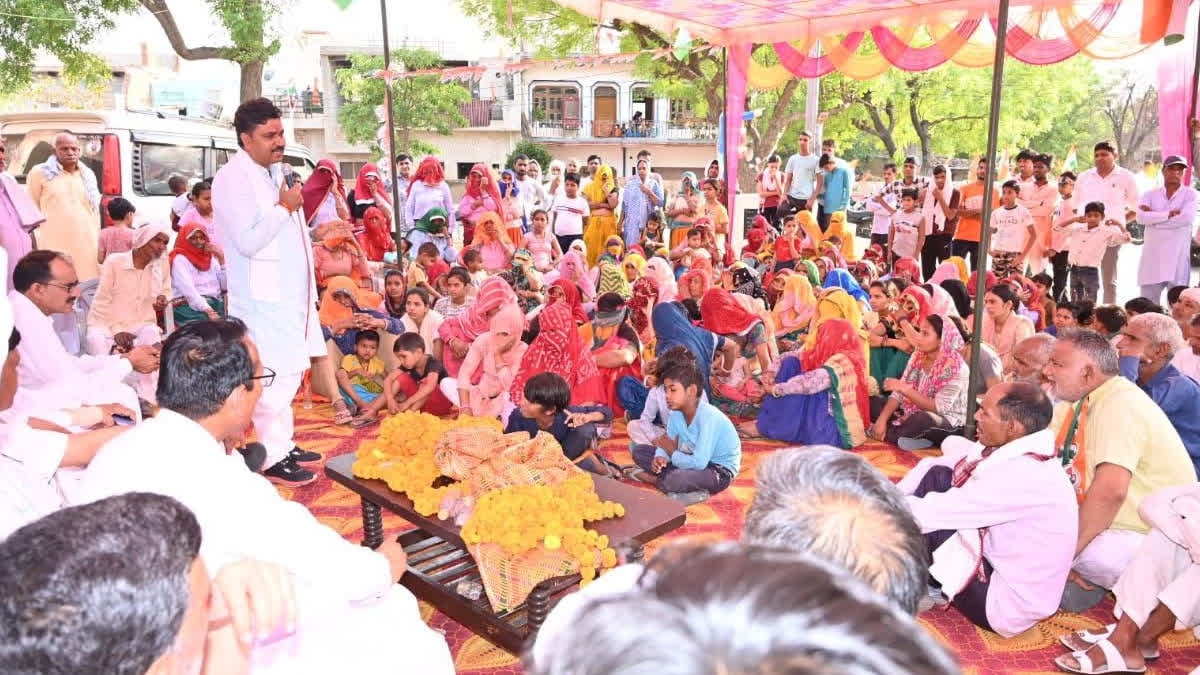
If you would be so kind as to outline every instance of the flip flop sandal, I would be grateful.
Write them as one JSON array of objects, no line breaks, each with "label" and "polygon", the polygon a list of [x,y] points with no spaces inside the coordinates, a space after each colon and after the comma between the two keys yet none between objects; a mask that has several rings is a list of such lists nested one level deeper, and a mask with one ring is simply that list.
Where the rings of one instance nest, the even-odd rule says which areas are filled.
[{"label": "flip flop sandal", "polygon": [[1090,656],[1084,652],[1074,652],[1070,655],[1075,657],[1079,664],[1078,669],[1064,664],[1065,655],[1055,658],[1055,665],[1063,671],[1087,675],[1100,675],[1110,673],[1146,673],[1145,665],[1139,669],[1129,668],[1120,652],[1109,639],[1105,638],[1096,642],[1094,646],[1099,647],[1106,659],[1106,663],[1102,666],[1098,666],[1092,663]]},{"label": "flip flop sandal", "polygon": [[354,418],[349,424],[350,427],[354,429],[361,429],[378,423],[378,418],[372,418],[368,419],[364,418]]},{"label": "flip flop sandal", "polygon": [[[1073,645],[1069,644],[1069,639],[1073,637],[1081,642],[1091,646],[1102,640],[1109,638],[1116,627],[1115,623],[1104,626],[1101,633],[1087,630],[1080,630],[1060,636],[1059,641],[1061,645],[1073,652],[1079,651]],[[1162,654],[1157,646],[1150,652],[1143,651],[1143,660],[1150,661],[1158,659]]]},{"label": "flip flop sandal", "polygon": [[622,471],[623,477],[630,480],[633,480],[652,485],[657,484],[657,477],[653,474],[645,470],[637,465],[625,467]]}]

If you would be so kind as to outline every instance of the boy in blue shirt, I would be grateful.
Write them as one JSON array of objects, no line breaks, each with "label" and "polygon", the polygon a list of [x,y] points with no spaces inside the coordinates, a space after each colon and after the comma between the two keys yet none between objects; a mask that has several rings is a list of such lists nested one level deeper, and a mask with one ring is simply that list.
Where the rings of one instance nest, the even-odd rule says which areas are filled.
[{"label": "boy in blue shirt", "polygon": [[640,444],[633,449],[633,458],[640,470],[632,476],[655,485],[669,496],[687,504],[698,503],[727,488],[740,469],[741,442],[731,421],[718,409],[706,401],[701,400],[702,376],[695,361],[680,359],[661,363],[659,374],[670,410],[665,434],[661,435],[651,444]]}]

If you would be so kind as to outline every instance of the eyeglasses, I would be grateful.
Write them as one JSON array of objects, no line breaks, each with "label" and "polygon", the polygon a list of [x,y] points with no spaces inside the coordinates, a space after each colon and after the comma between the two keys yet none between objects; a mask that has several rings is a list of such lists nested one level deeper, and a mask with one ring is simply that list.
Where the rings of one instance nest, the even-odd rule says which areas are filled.
[{"label": "eyeglasses", "polygon": [[276,376],[276,372],[270,368],[263,367],[263,374],[258,376],[253,376],[247,379],[247,383],[252,382],[255,380],[263,380],[263,387],[271,387]]},{"label": "eyeglasses", "polygon": [[76,289],[79,285],[78,281],[68,284],[64,284],[60,282],[46,282],[45,285],[58,287],[69,293]]}]

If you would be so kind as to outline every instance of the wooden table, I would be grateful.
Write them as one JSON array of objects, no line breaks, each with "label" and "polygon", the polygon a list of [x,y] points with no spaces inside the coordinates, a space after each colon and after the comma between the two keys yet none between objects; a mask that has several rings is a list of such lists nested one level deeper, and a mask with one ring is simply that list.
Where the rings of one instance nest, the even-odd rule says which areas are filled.
[{"label": "wooden table", "polygon": [[[526,642],[536,634],[550,610],[563,596],[575,590],[580,580],[579,574],[545,580],[534,587],[524,605],[504,612],[494,612],[485,593],[474,601],[457,593],[456,586],[463,580],[482,584],[479,570],[459,534],[459,528],[452,522],[418,514],[406,494],[392,491],[384,481],[356,478],[351,471],[354,455],[346,454],[329,460],[324,467],[327,477],[361,495],[365,546],[376,548],[383,542],[382,508],[395,513],[418,527],[398,537],[408,556],[408,571],[399,582],[414,594],[473,631],[509,651],[519,653]],[[643,545],[683,525],[686,518],[683,505],[651,490],[631,486],[592,474],[598,496],[603,500],[618,502],[625,507],[625,516],[591,523],[589,527],[609,537],[611,547],[628,550],[628,562],[640,562],[643,557]]]}]

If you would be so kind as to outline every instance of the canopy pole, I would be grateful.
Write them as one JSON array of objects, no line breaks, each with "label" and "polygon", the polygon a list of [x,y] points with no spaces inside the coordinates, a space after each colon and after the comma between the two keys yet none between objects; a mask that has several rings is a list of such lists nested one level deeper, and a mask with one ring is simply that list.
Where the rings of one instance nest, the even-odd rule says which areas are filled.
[{"label": "canopy pole", "polygon": [[[392,178],[392,199],[393,215],[392,219],[393,237],[396,247],[398,265],[402,249],[402,243],[404,236],[401,226],[401,216],[400,211],[403,207],[403,203],[400,199],[400,194],[396,164],[395,132],[393,116],[392,97],[392,78],[386,75],[383,80],[385,89],[385,99],[384,103],[386,115],[387,136],[386,145],[389,162],[389,174]],[[382,38],[384,57],[384,73],[391,73],[391,63],[386,6],[386,0],[380,0],[380,9],[382,29]]]},{"label": "canopy pole", "polygon": [[980,362],[983,320],[983,300],[986,290],[986,274],[991,231],[989,225],[994,188],[1000,107],[1008,23],[1009,0],[999,0],[997,15],[996,34],[988,128],[987,150],[985,156],[988,162],[981,214],[981,220],[974,315],[969,372],[968,402],[965,430],[965,437],[973,438],[975,434],[975,423],[974,418],[981,381]]},{"label": "canopy pole", "polygon": [[1193,37],[1196,47],[1193,68],[1189,104],[1186,116],[1187,133],[1189,148],[1189,165],[1187,173],[1190,185],[1191,177],[1195,172],[1196,148],[1195,135],[1191,127],[1191,121],[1195,116],[1198,88],[1200,88],[1200,15],[1198,15],[1197,33]]}]

